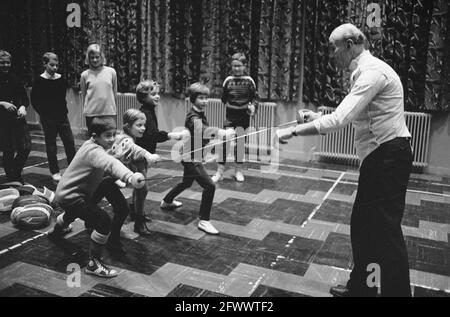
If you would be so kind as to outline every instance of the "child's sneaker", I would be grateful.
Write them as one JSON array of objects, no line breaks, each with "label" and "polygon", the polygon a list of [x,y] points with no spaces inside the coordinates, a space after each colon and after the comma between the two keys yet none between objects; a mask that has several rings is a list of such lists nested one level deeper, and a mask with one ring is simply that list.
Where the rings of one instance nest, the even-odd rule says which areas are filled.
[{"label": "child's sneaker", "polygon": [[223,181],[223,175],[219,173],[216,173],[216,174],[211,177],[213,178],[211,178],[214,183],[219,183],[217,182]]},{"label": "child's sneaker", "polygon": [[58,224],[55,224],[54,228],[49,232],[48,233],[47,235],[50,240],[55,242],[58,241],[62,240],[64,236],[72,232],[73,231],[73,227],[70,223],[68,226],[64,227]]},{"label": "child's sneaker", "polygon": [[198,229],[208,234],[215,235],[219,234],[219,231],[212,225],[210,221],[200,220],[198,225]]},{"label": "child's sneaker", "polygon": [[96,258],[91,258],[85,270],[86,274],[88,274],[106,278],[110,278],[118,276],[118,272],[105,266],[100,259]]},{"label": "child's sneaker", "polygon": [[62,177],[60,173],[56,173],[52,175],[52,177],[53,181],[58,182],[62,179]]},{"label": "child's sneaker", "polygon": [[235,176],[237,182],[244,182],[245,180],[245,178],[241,170],[240,169],[236,169]]},{"label": "child's sneaker", "polygon": [[62,229],[62,235],[66,235],[72,232],[73,231],[73,227],[71,224],[66,227]]},{"label": "child's sneaker", "polygon": [[175,209],[181,207],[183,204],[180,202],[174,200],[172,203],[168,203],[163,200],[161,203],[160,208],[162,209],[166,209],[170,210],[171,209]]},{"label": "child's sneaker", "polygon": [[225,166],[223,165],[219,165],[218,169],[215,175],[211,178],[214,183],[218,183],[218,182],[223,180],[223,175],[225,170]]}]

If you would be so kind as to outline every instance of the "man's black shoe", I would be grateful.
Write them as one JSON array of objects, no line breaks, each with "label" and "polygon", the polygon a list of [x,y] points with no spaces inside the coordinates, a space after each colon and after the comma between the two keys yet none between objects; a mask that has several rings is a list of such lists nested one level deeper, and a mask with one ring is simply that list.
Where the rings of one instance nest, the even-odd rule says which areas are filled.
[{"label": "man's black shoe", "polygon": [[346,286],[342,285],[338,285],[334,287],[331,287],[330,292],[334,297],[352,297],[352,296],[349,290]]}]

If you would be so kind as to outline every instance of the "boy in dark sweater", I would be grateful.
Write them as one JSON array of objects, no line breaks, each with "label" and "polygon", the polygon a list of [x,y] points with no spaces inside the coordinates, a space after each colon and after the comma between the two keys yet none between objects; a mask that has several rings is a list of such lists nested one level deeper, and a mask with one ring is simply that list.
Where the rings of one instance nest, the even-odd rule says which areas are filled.
[{"label": "boy in dark sweater", "polygon": [[3,161],[7,182],[22,181],[22,172],[31,150],[31,139],[25,117],[27,113],[26,109],[29,103],[25,88],[15,75],[10,72],[12,57],[7,51],[0,50],[0,148],[3,152]]},{"label": "boy in dark sweater", "polygon": [[[144,113],[146,118],[145,131],[142,137],[136,139],[136,144],[152,154],[156,154],[157,144],[165,142],[169,140],[181,140],[183,137],[183,133],[179,132],[172,132],[160,131],[158,125],[158,121],[155,109],[159,105],[160,97],[160,88],[157,82],[150,80],[143,80],[138,85],[136,89],[136,95],[138,102],[142,104],[140,111]],[[132,203],[130,207],[130,216],[133,221],[135,217],[135,207]],[[144,217],[146,222],[150,222],[151,218],[148,215]],[[178,202],[174,202],[176,203],[182,205]]]},{"label": "boy in dark sweater", "polygon": [[56,54],[50,52],[44,54],[43,60],[45,72],[35,79],[33,86],[31,97],[32,104],[36,111],[39,115],[45,137],[46,150],[49,163],[49,167],[53,180],[57,182],[61,180],[61,176],[57,158],[57,147],[56,140],[58,133],[63,143],[69,166],[76,153],[74,139],[69,121],[67,115],[68,113],[66,99],[66,93],[67,85],[65,80],[57,72],[59,64],[58,57]]},{"label": "boy in dark sweater", "polygon": [[159,105],[160,97],[160,87],[155,81],[149,80],[145,80],[140,82],[136,89],[136,95],[138,102],[142,104],[141,111],[145,114],[146,118],[145,132],[142,138],[137,138],[136,144],[143,148],[152,154],[156,153],[157,143],[162,143],[171,140],[181,140],[183,134],[181,133],[160,131],[158,125],[158,120],[156,115],[155,108]]},{"label": "boy in dark sweater", "polygon": [[182,164],[184,168],[184,176],[182,182],[179,184],[168,193],[161,203],[161,209],[172,209],[180,207],[182,204],[173,200],[185,190],[191,187],[195,179],[203,189],[203,193],[201,202],[198,229],[212,235],[216,235],[220,232],[210,223],[210,214],[216,187],[213,181],[206,171],[203,165],[203,152],[204,148],[211,140],[210,136],[217,135],[221,138],[225,137],[230,138],[234,136],[234,130],[229,130],[215,129],[210,127],[204,112],[207,104],[210,92],[207,87],[200,83],[196,83],[190,86],[189,91],[190,99],[193,105],[186,117],[185,126],[189,131],[191,135],[189,148],[194,151],[183,156]]}]

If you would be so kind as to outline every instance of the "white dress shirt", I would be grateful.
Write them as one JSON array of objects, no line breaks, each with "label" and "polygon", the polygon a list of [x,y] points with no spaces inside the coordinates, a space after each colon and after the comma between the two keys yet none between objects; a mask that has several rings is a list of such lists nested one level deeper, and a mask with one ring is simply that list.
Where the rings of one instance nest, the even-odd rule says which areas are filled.
[{"label": "white dress shirt", "polygon": [[396,72],[386,63],[375,57],[369,51],[365,51],[351,62],[356,67],[351,76],[351,91],[333,113],[322,117],[314,122],[316,128],[320,134],[332,133],[346,127],[349,123],[353,123],[355,130],[355,142],[357,153],[362,163],[366,157],[384,143],[399,137],[412,137],[406,125],[404,110],[404,93],[401,81]]}]

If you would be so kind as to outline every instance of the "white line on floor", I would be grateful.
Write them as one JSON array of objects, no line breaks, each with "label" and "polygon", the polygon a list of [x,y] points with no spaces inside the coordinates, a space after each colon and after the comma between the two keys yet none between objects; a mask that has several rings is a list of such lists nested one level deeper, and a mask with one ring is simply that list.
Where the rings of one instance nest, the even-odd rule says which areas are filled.
[{"label": "white line on floor", "polygon": [[319,210],[331,194],[340,182],[344,176],[345,176],[346,172],[343,172],[334,184],[323,198],[321,203],[317,206],[316,207],[309,216],[307,220],[301,225],[301,228],[305,228],[305,227],[309,221],[311,221],[315,215]]}]

